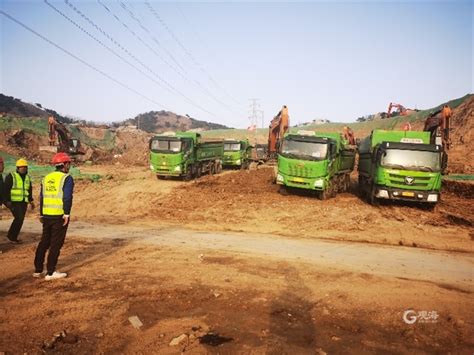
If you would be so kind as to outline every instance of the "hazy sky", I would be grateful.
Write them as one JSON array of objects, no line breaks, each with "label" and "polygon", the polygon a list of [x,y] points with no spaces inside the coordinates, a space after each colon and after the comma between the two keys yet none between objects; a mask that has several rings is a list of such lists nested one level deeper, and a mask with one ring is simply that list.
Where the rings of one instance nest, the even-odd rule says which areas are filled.
[{"label": "hazy sky", "polygon": [[[119,121],[147,111],[164,109],[199,119],[241,128],[249,125],[250,98],[258,98],[265,126],[284,104],[289,107],[291,124],[322,118],[338,121],[352,121],[362,115],[386,110],[390,101],[412,108],[428,108],[473,91],[473,1],[421,2],[204,2],[80,1],[10,1],[0,0],[1,48],[0,88],[2,93],[51,108],[61,113],[99,122]],[[73,57],[6,17],[5,13],[70,53]]]}]

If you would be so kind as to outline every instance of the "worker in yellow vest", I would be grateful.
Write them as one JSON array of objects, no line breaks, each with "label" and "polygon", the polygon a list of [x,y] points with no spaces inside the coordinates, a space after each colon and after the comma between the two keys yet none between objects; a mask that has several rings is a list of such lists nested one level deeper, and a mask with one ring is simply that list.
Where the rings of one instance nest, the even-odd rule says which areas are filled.
[{"label": "worker in yellow vest", "polygon": [[22,242],[18,237],[22,227],[27,210],[28,204],[30,204],[32,210],[35,208],[32,191],[32,183],[29,175],[28,174],[28,162],[24,159],[19,159],[16,163],[16,171],[6,176],[4,184],[4,195],[6,207],[10,209],[14,219],[7,233],[7,237],[11,243],[18,244]]},{"label": "worker in yellow vest", "polygon": [[35,269],[33,277],[40,278],[43,274],[44,260],[47,252],[49,249],[47,260],[45,280],[53,280],[67,277],[66,273],[56,271],[57,262],[65,239],[69,221],[73,198],[74,180],[69,174],[71,163],[70,157],[64,153],[56,153],[52,160],[53,165],[55,165],[56,170],[45,177],[42,182],[40,193],[40,219],[43,225],[42,230],[42,236],[36,250],[34,263]]}]

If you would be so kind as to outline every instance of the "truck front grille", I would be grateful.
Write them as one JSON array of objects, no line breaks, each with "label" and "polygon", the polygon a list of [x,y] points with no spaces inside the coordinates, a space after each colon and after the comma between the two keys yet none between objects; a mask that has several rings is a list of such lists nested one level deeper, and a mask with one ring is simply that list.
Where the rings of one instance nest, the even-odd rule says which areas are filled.
[{"label": "truck front grille", "polygon": [[295,164],[290,164],[289,167],[289,175],[293,176],[302,177],[313,177],[313,169],[309,168],[305,166],[304,167],[300,167]]},{"label": "truck front grille", "polygon": [[389,174],[389,180],[391,184],[398,185],[414,187],[429,187],[431,178],[429,177],[413,177],[414,180],[411,184],[407,184],[405,179],[406,175],[393,174]]}]

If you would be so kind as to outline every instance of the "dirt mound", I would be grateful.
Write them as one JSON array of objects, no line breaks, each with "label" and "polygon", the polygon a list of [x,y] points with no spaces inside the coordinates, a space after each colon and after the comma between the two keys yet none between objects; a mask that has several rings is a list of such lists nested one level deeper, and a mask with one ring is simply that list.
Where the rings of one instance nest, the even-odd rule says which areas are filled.
[{"label": "dirt mound", "polygon": [[474,197],[474,181],[467,181],[447,180],[443,180],[443,190],[451,192],[459,196],[469,199],[473,199]]},{"label": "dirt mound", "polygon": [[89,137],[96,140],[104,140],[106,136],[106,135],[109,131],[109,129],[105,128],[90,127],[84,126],[80,126],[80,130],[86,134]]},{"label": "dirt mound", "polygon": [[204,192],[222,197],[226,197],[228,195],[264,195],[268,193],[274,193],[277,189],[276,185],[272,185],[272,180],[273,180],[271,172],[274,168],[262,168],[254,171],[244,170],[223,175],[205,176],[199,179],[192,185],[191,190],[188,185],[181,186],[179,190],[185,190],[187,194],[192,190],[199,194]]},{"label": "dirt mound", "polygon": [[114,159],[120,163],[125,165],[148,166],[149,162],[149,141],[152,135],[140,130],[131,131],[123,130],[119,130],[116,132],[115,143],[115,152]]},{"label": "dirt mound", "polygon": [[45,159],[39,150],[39,146],[48,145],[48,141],[47,137],[31,133],[22,129],[15,129],[13,130],[8,130],[0,131],[0,150],[9,154],[39,161]]},{"label": "dirt mound", "polygon": [[451,124],[452,130],[451,135],[452,147],[449,154],[449,168],[450,172],[457,173],[474,174],[474,97],[470,97],[458,107],[453,110],[453,115],[451,119]]}]

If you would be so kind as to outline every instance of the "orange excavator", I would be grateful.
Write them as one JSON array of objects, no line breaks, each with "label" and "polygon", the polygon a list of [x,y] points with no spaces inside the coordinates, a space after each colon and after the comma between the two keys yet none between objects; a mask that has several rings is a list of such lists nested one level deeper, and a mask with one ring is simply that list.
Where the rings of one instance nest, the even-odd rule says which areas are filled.
[{"label": "orange excavator", "polygon": [[62,152],[74,155],[81,154],[85,154],[81,147],[81,144],[79,139],[72,138],[68,130],[65,125],[58,121],[51,115],[48,119],[48,123],[49,145],[52,147],[57,147],[57,152]]},{"label": "orange excavator", "polygon": [[403,106],[403,105],[395,103],[390,102],[387,112],[387,118],[390,118],[392,115],[392,111],[395,107],[400,116],[406,116],[417,110],[408,109]]},{"label": "orange excavator", "polygon": [[448,151],[451,145],[451,141],[449,135],[451,127],[450,126],[450,121],[452,114],[452,110],[449,105],[444,105],[442,108],[430,114],[425,121],[424,128],[423,130],[430,132],[430,144],[441,144],[443,148],[443,152],[442,169],[444,173],[447,168],[448,158]]},{"label": "orange excavator", "polygon": [[272,120],[269,127],[268,146],[268,155],[270,160],[275,159],[280,145],[280,142],[283,138],[284,134],[288,131],[289,127],[289,120],[288,109],[286,105],[285,105]]}]

